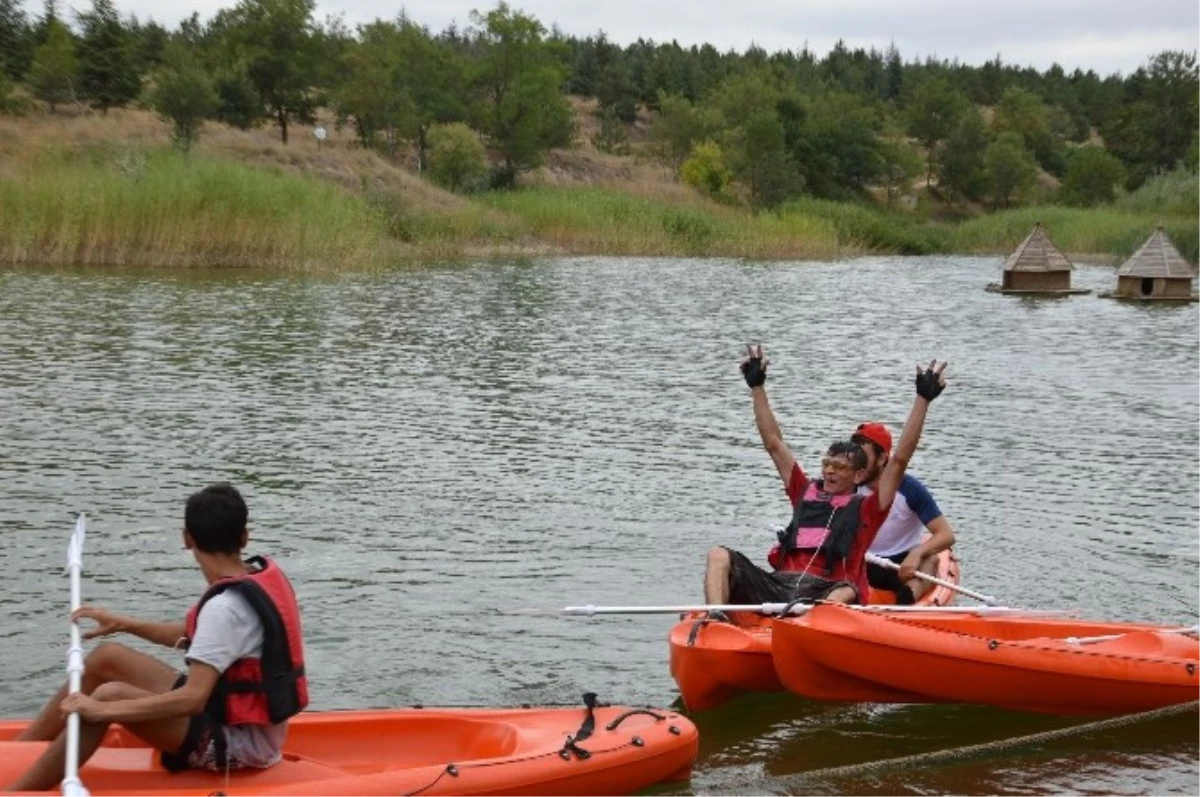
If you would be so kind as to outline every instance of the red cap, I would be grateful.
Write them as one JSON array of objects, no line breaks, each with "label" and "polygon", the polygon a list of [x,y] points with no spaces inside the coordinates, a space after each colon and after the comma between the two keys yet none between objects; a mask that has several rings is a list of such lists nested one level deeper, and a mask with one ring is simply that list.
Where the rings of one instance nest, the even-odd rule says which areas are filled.
[{"label": "red cap", "polygon": [[887,427],[883,424],[875,422],[867,422],[859,424],[853,438],[860,438],[868,440],[880,447],[885,453],[890,455],[892,447],[892,436]]}]

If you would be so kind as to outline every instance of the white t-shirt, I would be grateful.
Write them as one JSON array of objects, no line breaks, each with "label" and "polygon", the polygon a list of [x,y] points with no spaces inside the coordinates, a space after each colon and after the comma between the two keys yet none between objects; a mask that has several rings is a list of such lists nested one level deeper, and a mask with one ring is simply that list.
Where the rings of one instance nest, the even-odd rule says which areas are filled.
[{"label": "white t-shirt", "polygon": [[[237,590],[227,590],[206,601],[200,612],[185,661],[205,663],[223,674],[238,659],[261,657],[264,635],[262,624],[254,610]],[[249,767],[268,767],[280,761],[282,747],[286,737],[287,721],[272,725],[227,725],[228,754]]]},{"label": "white t-shirt", "polygon": [[[943,514],[927,488],[915,477],[910,474],[904,474],[888,515],[869,548],[869,553],[882,557],[890,557],[910,551],[921,543],[927,524],[938,518]],[[868,495],[874,492],[870,487],[863,485],[857,489],[860,494]]]}]

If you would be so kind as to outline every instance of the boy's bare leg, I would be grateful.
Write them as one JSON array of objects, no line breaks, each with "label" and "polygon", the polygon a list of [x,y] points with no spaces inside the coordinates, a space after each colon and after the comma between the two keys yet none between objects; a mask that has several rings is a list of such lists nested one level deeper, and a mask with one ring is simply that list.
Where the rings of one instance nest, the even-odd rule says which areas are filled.
[{"label": "boy's bare leg", "polygon": [[[85,659],[85,668],[81,684],[81,692],[90,695],[104,683],[121,682],[152,693],[160,694],[172,690],[179,673],[158,659],[118,643],[103,643],[95,648]],[[63,732],[65,722],[58,708],[68,692],[65,684],[52,696],[32,723],[16,737],[20,741],[42,741],[53,740]]]}]

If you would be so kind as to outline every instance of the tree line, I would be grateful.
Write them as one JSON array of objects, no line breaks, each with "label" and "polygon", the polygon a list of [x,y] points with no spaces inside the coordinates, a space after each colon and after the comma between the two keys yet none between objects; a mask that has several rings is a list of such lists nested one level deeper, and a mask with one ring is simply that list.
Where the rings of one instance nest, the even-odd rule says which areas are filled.
[{"label": "tree line", "polygon": [[606,152],[628,153],[630,124],[648,117],[647,150],[676,168],[682,179],[715,197],[769,208],[800,196],[853,200],[871,186],[882,187],[889,202],[920,180],[950,201],[982,201],[1003,207],[1031,200],[1040,168],[1061,181],[1057,200],[1082,206],[1109,202],[1119,188],[1135,189],[1157,172],[1197,167],[1198,87],[1196,53],[1163,50],[1127,77],[1052,66],[1043,72],[1002,62],[1000,55],[979,67],[946,60],[904,61],[897,49],[850,49],[841,41],[823,57],[803,48],[769,53],[755,45],[742,52],[642,40],[620,47],[601,33],[583,38],[562,34],[504,3],[471,14],[469,27],[433,32],[403,14],[349,29],[339,16],[316,22],[314,0],[242,0],[204,22],[194,13],[174,30],[118,15],[111,0],[91,0],[91,8],[65,20],[56,0],[47,0],[42,15],[30,20],[16,0],[0,0],[0,110],[19,114],[33,98],[51,111],[73,103],[101,111],[134,104],[150,107],[172,123],[176,142],[187,150],[210,118],[241,128],[272,124],[286,145],[291,124],[313,122],[318,109],[329,108],[363,145],[392,158],[412,151],[419,169],[454,189],[513,186],[520,172],[538,166],[550,149],[569,145],[576,134],[568,96],[595,98],[601,123],[592,143]]}]

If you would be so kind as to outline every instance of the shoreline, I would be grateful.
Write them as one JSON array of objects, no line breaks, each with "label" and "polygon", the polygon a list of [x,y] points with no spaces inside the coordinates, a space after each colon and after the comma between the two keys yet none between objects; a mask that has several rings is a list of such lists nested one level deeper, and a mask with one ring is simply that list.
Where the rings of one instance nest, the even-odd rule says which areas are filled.
[{"label": "shoreline", "polygon": [[731,258],[763,262],[844,260],[861,256],[916,255],[1007,257],[1039,221],[1070,260],[1105,265],[1122,263],[1161,224],[1183,254],[1195,263],[1200,234],[1195,207],[1186,213],[1113,206],[1085,209],[1046,205],[982,213],[956,221],[940,221],[929,213],[884,209],[866,202],[798,199],[768,213],[714,201],[683,185],[670,170],[634,155],[618,160],[581,146],[552,153],[549,166],[523,176],[521,187],[511,191],[454,195],[370,151],[327,145],[323,150],[268,141],[262,134],[212,126],[192,153],[184,156],[161,139],[165,126],[143,111],[113,112],[106,117],[0,119],[0,265],[45,268],[76,264],[161,269],[264,269],[291,272],[373,271],[421,264],[521,258],[589,256],[664,258]]}]

